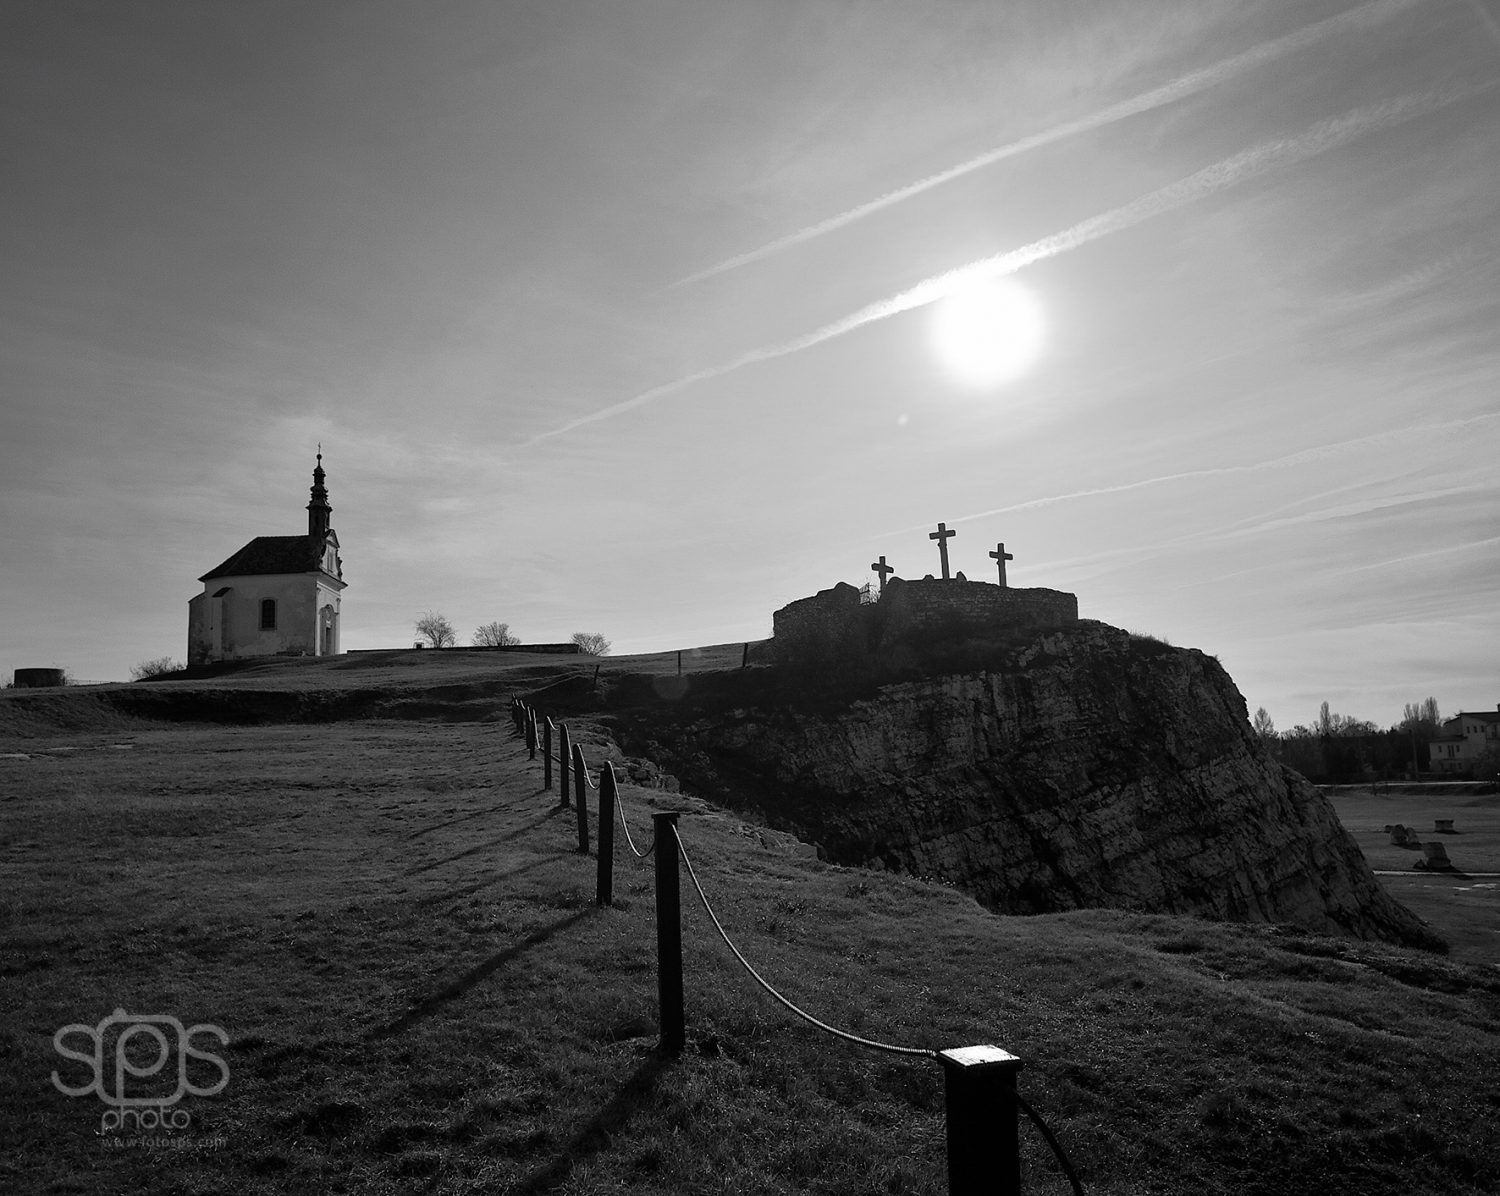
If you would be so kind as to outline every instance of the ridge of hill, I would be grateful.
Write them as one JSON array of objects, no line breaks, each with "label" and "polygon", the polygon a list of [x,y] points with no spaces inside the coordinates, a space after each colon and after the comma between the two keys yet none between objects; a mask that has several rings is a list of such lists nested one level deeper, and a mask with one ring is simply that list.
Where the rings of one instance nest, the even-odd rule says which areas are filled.
[{"label": "ridge of hill", "polygon": [[1015,629],[989,642],[942,635],[905,643],[899,668],[859,654],[852,669],[829,657],[809,665],[724,669],[727,658],[751,659],[748,645],[722,645],[687,656],[702,673],[671,671],[675,654],[609,660],[480,650],[400,651],[310,660],[258,662],[221,676],[61,691],[12,691],[0,705],[0,733],[104,727],[121,717],[237,724],[399,718],[476,721],[492,718],[503,694],[518,690],[544,708],[607,712],[626,747],[682,778],[695,792],[791,831],[837,862],[882,867],[957,884],[997,911],[1027,913],[1099,906],[1285,924],[1440,948],[1443,941],[1382,888],[1325,798],[1299,776],[1273,761],[1249,728],[1243,698],[1213,657],[1090,621],[1043,633]]}]

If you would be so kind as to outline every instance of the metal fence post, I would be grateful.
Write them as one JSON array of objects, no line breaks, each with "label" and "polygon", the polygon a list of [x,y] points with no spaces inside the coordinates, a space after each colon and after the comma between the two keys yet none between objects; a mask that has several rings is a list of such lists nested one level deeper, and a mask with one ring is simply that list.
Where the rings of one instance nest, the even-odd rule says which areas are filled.
[{"label": "metal fence post", "polygon": [[581,746],[575,743],[573,747],[574,801],[577,817],[578,843],[578,853],[587,855],[589,848],[589,838],[587,796],[588,782],[586,768]]},{"label": "metal fence post", "polygon": [[570,785],[569,780],[570,758],[570,743],[569,732],[564,722],[559,727],[559,754],[558,758],[560,767],[560,808],[567,808],[570,804]]},{"label": "metal fence post", "polygon": [[945,1076],[947,1159],[950,1196],[1021,1196],[1016,1094],[1016,1074],[1022,1066],[1022,1060],[991,1044],[943,1050],[937,1055]]},{"label": "metal fence post", "polygon": [[659,1048],[663,1054],[675,1055],[681,1051],[685,1043],[678,849],[676,826],[677,812],[654,813],[654,846],[660,1035]]},{"label": "metal fence post", "polygon": [[535,760],[538,743],[537,726],[537,716],[534,709],[528,708],[526,727],[526,742],[529,754],[529,759]]},{"label": "metal fence post", "polygon": [[617,784],[612,765],[606,761],[601,767],[599,776],[598,841],[596,880],[596,905],[612,905],[613,835],[613,826],[617,796]]},{"label": "metal fence post", "polygon": [[554,728],[550,717],[545,717],[542,723],[544,775],[544,791],[552,788],[553,772],[552,768],[553,732]]}]

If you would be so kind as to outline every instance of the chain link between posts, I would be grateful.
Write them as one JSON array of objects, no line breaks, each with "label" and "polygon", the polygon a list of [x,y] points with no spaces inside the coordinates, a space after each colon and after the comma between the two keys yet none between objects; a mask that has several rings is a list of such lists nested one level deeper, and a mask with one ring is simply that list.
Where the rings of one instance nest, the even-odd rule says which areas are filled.
[{"label": "chain link between posts", "polygon": [[629,848],[638,860],[646,858],[653,852],[655,844],[655,834],[645,849],[641,850],[636,847],[625,816],[624,805],[617,786],[616,791],[615,804],[619,819]]},{"label": "chain link between posts", "polygon": [[689,876],[707,913],[723,941],[754,980],[771,996],[794,1014],[816,1027],[839,1038],[869,1048],[898,1055],[938,1058],[934,1049],[899,1046],[861,1037],[836,1028],[810,1015],[785,997],[764,979],[733,943],[714,912],[700,883],[680,837],[673,827],[673,833],[679,853],[688,871]]}]

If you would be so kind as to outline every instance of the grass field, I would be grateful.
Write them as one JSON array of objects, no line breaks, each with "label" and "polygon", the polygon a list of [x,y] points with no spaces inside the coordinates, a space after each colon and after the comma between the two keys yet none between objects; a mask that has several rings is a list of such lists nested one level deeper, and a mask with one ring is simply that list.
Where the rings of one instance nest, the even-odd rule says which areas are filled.
[{"label": "grass field", "polygon": [[[722,946],[683,876],[688,1050],[676,1060],[658,1057],[651,874],[618,842],[615,906],[593,905],[595,860],[577,855],[573,816],[558,811],[508,723],[393,720],[241,727],[112,723],[106,731],[0,736],[0,998],[0,1192],[943,1193],[942,1081],[936,1065],[855,1049],[791,1018],[756,988]],[[626,786],[622,794],[639,839],[654,803],[681,810],[682,839],[728,931],[767,977],[816,1015],[858,1034],[925,1048],[994,1042],[1024,1059],[1020,1089],[1056,1131],[1091,1193],[1486,1193],[1500,1188],[1500,975],[1493,967],[1289,930],[1097,911],[1022,919],[994,917],[953,889],[820,863],[693,799]],[[170,1135],[101,1135],[101,1100],[63,1095],[50,1078],[85,1085],[89,1068],[56,1052],[52,1035],[66,1024],[96,1025],[115,1009],[222,1027],[228,1083],[220,1095],[183,1098],[192,1125]],[[1038,1135],[1022,1126],[1028,1192],[1068,1190]],[[605,756],[601,735],[577,725],[592,763]]]}]

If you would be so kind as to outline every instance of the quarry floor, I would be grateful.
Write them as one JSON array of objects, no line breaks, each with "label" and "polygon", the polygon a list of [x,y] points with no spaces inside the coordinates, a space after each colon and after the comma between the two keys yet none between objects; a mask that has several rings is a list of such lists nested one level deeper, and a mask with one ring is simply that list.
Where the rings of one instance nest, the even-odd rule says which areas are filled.
[{"label": "quarry floor", "polygon": [[[1453,958],[1500,967],[1500,795],[1439,794],[1431,796],[1397,792],[1376,794],[1344,792],[1328,796],[1342,824],[1353,836],[1387,891],[1430,924],[1448,941]],[[1398,823],[1413,828],[1422,840],[1442,841],[1455,870],[1450,873],[1415,870],[1414,861],[1423,857],[1420,849],[1393,845],[1385,828]],[[1433,829],[1438,819],[1453,820],[1453,832],[1439,834]]]}]

